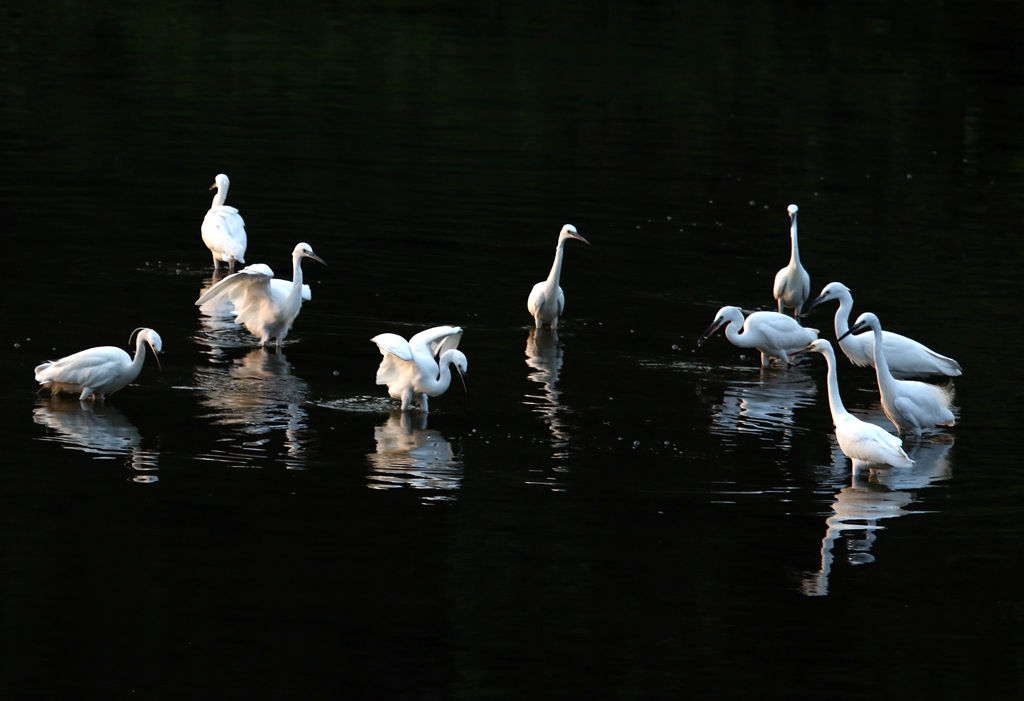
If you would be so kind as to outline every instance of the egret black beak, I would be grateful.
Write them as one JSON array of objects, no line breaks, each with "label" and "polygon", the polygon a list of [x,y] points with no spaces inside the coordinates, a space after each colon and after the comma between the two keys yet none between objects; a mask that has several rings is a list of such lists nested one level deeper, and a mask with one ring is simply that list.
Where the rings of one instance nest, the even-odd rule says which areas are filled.
[{"label": "egret black beak", "polygon": [[824,295],[820,295],[817,297],[804,307],[801,313],[803,315],[808,313],[817,306],[826,301],[827,299]]},{"label": "egret black beak", "polygon": [[698,339],[696,345],[699,347],[725,323],[725,319],[716,319],[701,335]]},{"label": "egret black beak", "polygon": [[162,366],[159,359],[159,352],[151,345],[149,346],[153,353],[154,357],[157,363],[159,371],[163,372],[162,371]]},{"label": "egret black beak", "polygon": [[465,393],[468,399],[468,389],[463,372],[458,366],[453,364],[456,369],[461,382]]},{"label": "egret black beak", "polygon": [[590,245],[588,240],[578,233],[578,232],[572,235],[572,236],[577,239],[588,245]]},{"label": "egret black beak", "polygon": [[837,338],[837,342],[853,334],[866,330],[869,326],[864,323],[856,324],[848,329],[848,331]]},{"label": "egret black beak", "polygon": [[306,253],[305,256],[322,264],[323,265],[327,266],[326,262],[321,258],[317,255],[312,253]]}]

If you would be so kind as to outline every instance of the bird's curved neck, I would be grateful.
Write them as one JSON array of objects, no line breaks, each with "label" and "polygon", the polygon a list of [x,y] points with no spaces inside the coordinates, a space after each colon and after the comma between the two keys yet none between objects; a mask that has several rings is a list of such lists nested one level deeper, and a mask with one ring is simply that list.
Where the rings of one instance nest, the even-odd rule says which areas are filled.
[{"label": "bird's curved neck", "polygon": [[791,257],[790,264],[800,264],[797,217],[793,215],[791,223]]},{"label": "bird's curved neck", "polygon": [[298,297],[301,301],[301,291],[303,283],[303,276],[301,266],[301,256],[293,256],[293,262],[292,285],[291,289],[289,293],[289,297]]},{"label": "bird's curved neck", "polygon": [[836,361],[834,353],[823,353],[827,366],[827,388],[830,410],[833,420],[834,425],[838,425],[840,419],[848,414],[842,401],[839,390],[837,372]]},{"label": "bird's curved neck", "polygon": [[839,299],[839,306],[835,315],[834,326],[837,339],[846,334],[849,329],[849,318],[852,312],[853,300],[849,294],[843,294]]},{"label": "bird's curved neck", "polygon": [[728,340],[734,345],[741,347],[754,347],[754,344],[742,328],[743,324],[742,320],[737,319],[735,320],[730,320],[725,327],[724,332]]},{"label": "bird's curved neck", "polygon": [[880,388],[888,388],[895,385],[895,379],[892,375],[883,351],[883,337],[881,328],[877,327],[872,329],[874,344],[874,356],[876,372],[876,378]]},{"label": "bird's curved neck", "polygon": [[564,253],[565,239],[560,239],[556,247],[556,252],[553,264],[547,279],[547,283],[549,287],[557,287],[560,283],[560,276]]},{"label": "bird's curved neck", "polygon": [[445,392],[450,385],[452,377],[452,370],[451,366],[454,360],[455,349],[449,349],[443,353],[438,360],[438,376],[429,378],[428,384],[430,385],[428,394],[439,394]]},{"label": "bird's curved neck", "polygon": [[137,375],[141,370],[145,357],[145,341],[141,335],[137,338],[135,353],[131,365],[132,370]]},{"label": "bird's curved neck", "polygon": [[225,204],[227,193],[227,187],[225,186],[223,187],[218,187],[216,191],[212,201],[211,208],[221,206]]}]

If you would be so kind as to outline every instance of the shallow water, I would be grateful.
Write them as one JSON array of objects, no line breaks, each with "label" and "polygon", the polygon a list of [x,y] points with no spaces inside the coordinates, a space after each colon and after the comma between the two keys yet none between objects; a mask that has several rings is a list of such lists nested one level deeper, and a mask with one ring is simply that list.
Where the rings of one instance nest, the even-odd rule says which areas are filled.
[{"label": "shallow water", "polygon": [[[197,3],[171,10],[70,3],[12,5],[3,24],[0,202],[7,242],[2,357],[4,644],[2,689],[13,699],[93,695],[426,698],[666,697],[745,698],[768,689],[782,698],[1008,698],[1022,693],[1019,580],[1022,480],[1015,460],[1022,394],[1016,352],[1020,212],[1024,211],[1024,74],[1016,57],[1024,19],[1015,5],[941,6],[927,17],[877,4],[837,7],[665,4],[585,10],[545,4],[476,9],[395,3],[337,8],[310,2],[258,9]],[[853,289],[855,314],[874,310],[885,324],[958,359],[966,373],[954,381],[958,426],[905,442],[915,467],[852,473],[832,434],[821,357],[769,369],[718,335],[697,349],[694,342],[722,304],[770,309],[772,276],[788,260],[788,203],[800,204],[801,252],[815,291],[836,279]],[[198,231],[214,174],[227,171],[250,238],[247,262],[265,262],[286,278],[292,246],[305,239],[328,264],[303,266],[313,293],[281,351],[258,349],[245,331],[193,304],[213,272]],[[370,337],[385,330],[407,336],[438,323],[463,325],[469,385],[432,400],[430,416],[402,414],[373,379],[380,356]],[[165,340],[161,370],[149,358],[137,382],[97,407],[35,393],[34,365],[97,344],[123,345],[138,325],[153,326]],[[547,273],[559,228],[572,221],[592,244],[568,243],[562,280],[568,307],[557,334],[535,331],[524,306],[529,287]],[[871,373],[839,359],[840,388],[850,410],[887,428]],[[805,320],[832,339],[832,304]]]}]

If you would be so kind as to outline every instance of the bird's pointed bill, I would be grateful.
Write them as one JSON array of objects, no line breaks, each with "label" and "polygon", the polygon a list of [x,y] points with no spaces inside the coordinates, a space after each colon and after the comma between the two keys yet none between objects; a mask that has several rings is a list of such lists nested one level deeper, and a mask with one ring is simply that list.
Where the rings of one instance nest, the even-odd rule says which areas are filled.
[{"label": "bird's pointed bill", "polygon": [[700,346],[725,323],[724,319],[719,318],[711,323],[698,339],[697,346]]}]

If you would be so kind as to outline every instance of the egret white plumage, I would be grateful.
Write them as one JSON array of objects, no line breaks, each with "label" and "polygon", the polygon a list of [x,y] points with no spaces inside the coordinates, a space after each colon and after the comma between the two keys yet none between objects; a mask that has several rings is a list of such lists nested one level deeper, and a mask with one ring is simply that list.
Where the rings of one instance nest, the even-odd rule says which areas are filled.
[{"label": "egret white plumage", "polygon": [[853,468],[870,464],[886,464],[896,467],[909,467],[914,464],[902,447],[902,440],[879,426],[862,420],[849,413],[842,402],[838,384],[836,361],[834,350],[830,342],[824,339],[819,339],[812,342],[805,350],[818,353],[824,356],[827,364],[827,388],[829,405],[838,444],[843,453],[853,461]]},{"label": "egret white plumage", "polygon": [[761,352],[761,367],[768,367],[772,356],[792,365],[789,356],[805,347],[818,337],[818,330],[802,326],[793,318],[777,312],[759,311],[751,313],[745,320],[739,306],[725,306],[720,309],[711,325],[705,330],[698,340],[698,347],[720,328],[725,327],[725,335],[732,344],[741,348],[755,348]]},{"label": "egret white plumage", "polygon": [[[962,367],[953,359],[942,355],[914,340],[893,332],[883,330],[883,346],[885,356],[894,377],[903,378],[933,375],[958,376],[962,374]],[[805,314],[825,302],[835,299],[839,301],[834,322],[836,337],[842,339],[839,343],[841,349],[854,365],[874,367],[873,344],[874,335],[868,331],[855,335],[846,335],[849,330],[849,319],[854,301],[850,289],[840,282],[831,282],[823,288],[820,294],[806,307]]]},{"label": "egret white plumage", "polygon": [[779,314],[783,312],[785,308],[793,308],[795,317],[799,317],[803,305],[810,294],[810,278],[808,273],[801,263],[799,253],[797,217],[799,207],[795,204],[789,204],[788,211],[791,221],[791,257],[788,265],[777,272],[774,280],[773,295],[777,302]]},{"label": "egret white plumage", "polygon": [[936,426],[951,426],[955,424],[955,418],[951,408],[952,391],[947,388],[914,380],[900,380],[893,377],[886,360],[883,333],[879,320],[875,314],[866,312],[859,316],[854,326],[843,335],[848,336],[870,328],[874,338],[874,362],[882,406],[885,413],[896,426],[901,435],[905,432],[918,433]]},{"label": "egret white plumage", "polygon": [[137,328],[132,333],[136,345],[134,358],[119,347],[103,346],[90,348],[54,361],[47,361],[37,366],[34,371],[36,381],[54,395],[61,393],[78,394],[80,400],[100,400],[126,386],[139,376],[145,357],[145,344],[149,345],[156,358],[162,347],[162,339],[155,330],[148,328]]},{"label": "egret white plumage", "polygon": [[326,265],[308,243],[302,242],[295,246],[292,253],[293,279],[289,282],[274,279],[272,269],[263,263],[250,265],[214,284],[197,299],[195,305],[201,306],[216,302],[226,296],[235,306],[235,322],[243,325],[265,345],[273,338],[278,348],[285,339],[299,313],[304,299],[309,299],[308,286],[304,286],[301,265],[302,258],[309,258]]},{"label": "egret white plumage", "polygon": [[451,367],[455,368],[464,384],[463,374],[468,370],[467,357],[457,348],[463,333],[462,328],[457,326],[438,326],[419,332],[406,341],[403,337],[393,333],[379,334],[371,339],[378,346],[383,358],[376,375],[376,385],[387,385],[390,397],[402,400],[401,410],[410,410],[415,402],[423,412],[428,412],[428,397],[441,396],[448,388],[452,379]]},{"label": "egret white plumage", "polygon": [[225,205],[230,182],[228,176],[222,173],[217,175],[211,189],[217,189],[210,208],[206,214],[201,226],[202,239],[211,252],[215,271],[219,268],[221,262],[227,263],[230,272],[234,272],[235,263],[243,264],[247,245],[247,236],[244,222],[236,207]]},{"label": "egret white plumage", "polygon": [[564,292],[560,286],[560,278],[564,254],[564,247],[567,240],[574,239],[590,244],[571,224],[567,224],[561,229],[556,247],[556,253],[552,267],[546,280],[535,284],[528,297],[527,307],[530,314],[534,316],[536,328],[540,328],[543,324],[549,324],[552,329],[557,328],[558,320],[564,308],[565,302]]}]

